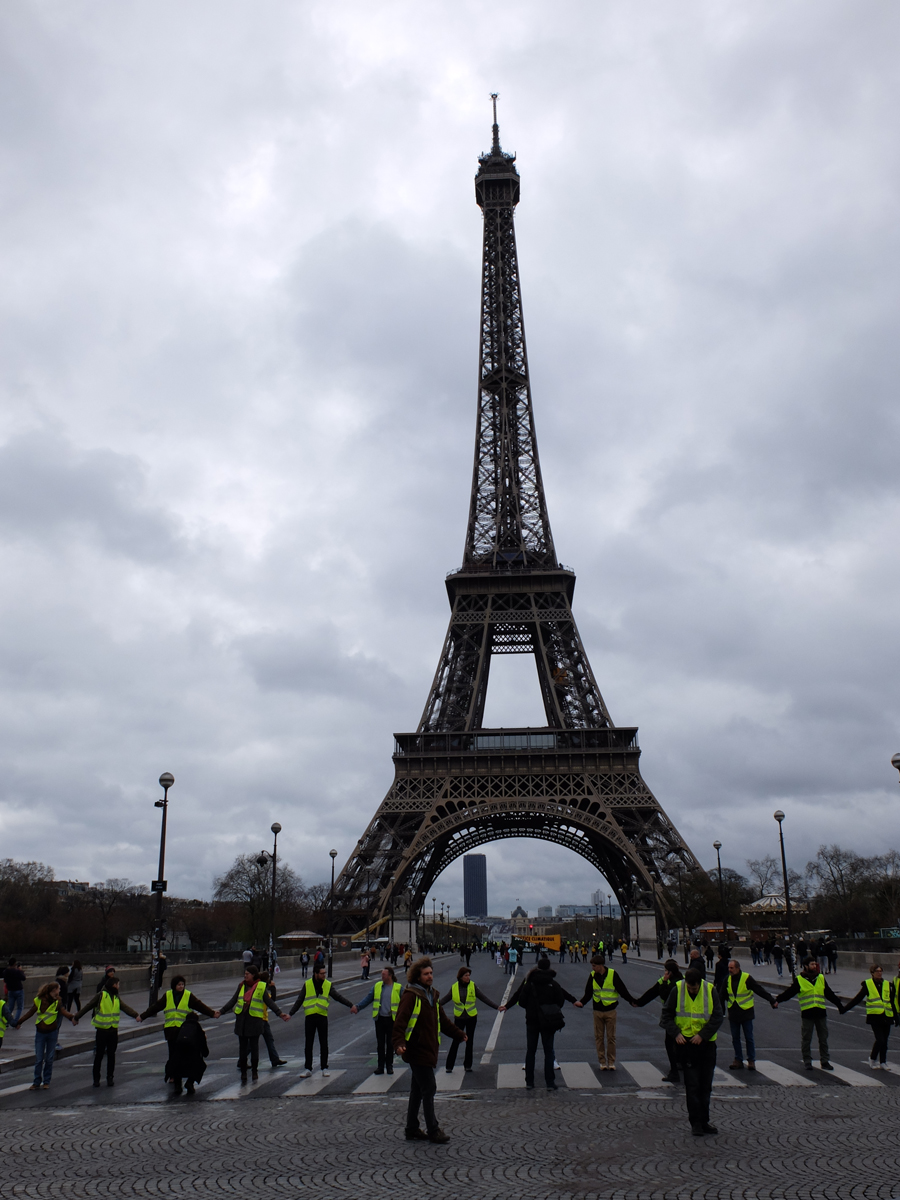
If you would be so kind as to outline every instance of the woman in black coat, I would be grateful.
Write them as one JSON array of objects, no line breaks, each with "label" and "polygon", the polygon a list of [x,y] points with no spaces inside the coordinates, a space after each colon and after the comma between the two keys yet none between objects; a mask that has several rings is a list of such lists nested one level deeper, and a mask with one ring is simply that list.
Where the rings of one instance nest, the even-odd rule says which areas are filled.
[{"label": "woman in black coat", "polygon": [[185,1078],[187,1095],[192,1095],[195,1090],[195,1084],[200,1082],[206,1068],[205,1060],[209,1055],[208,1043],[197,1013],[192,1011],[188,1014],[170,1048],[170,1061],[169,1068],[175,1083],[175,1094],[180,1094],[182,1090],[182,1079]]},{"label": "woman in black coat", "polygon": [[535,1085],[535,1063],[538,1041],[542,1043],[544,1051],[544,1077],[548,1089],[556,1090],[554,1071],[554,1039],[556,1031],[563,1027],[562,1006],[566,1000],[574,1005],[576,998],[565,990],[555,979],[556,972],[551,969],[549,961],[546,957],[540,959],[537,966],[527,976],[507,1004],[508,1009],[517,1004],[525,1010],[526,1024],[526,1088],[533,1089]]}]

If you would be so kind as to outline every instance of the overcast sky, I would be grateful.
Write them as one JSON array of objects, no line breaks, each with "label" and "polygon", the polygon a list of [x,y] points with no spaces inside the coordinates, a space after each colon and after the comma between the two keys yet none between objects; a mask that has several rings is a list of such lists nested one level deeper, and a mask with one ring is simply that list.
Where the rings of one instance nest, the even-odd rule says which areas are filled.
[{"label": "overcast sky", "polygon": [[[762,2],[401,2],[5,3],[0,11],[2,226],[0,464],[0,856],[44,860],[61,878],[156,877],[158,774],[173,771],[167,874],[172,894],[204,897],[235,854],[267,846],[277,818],[286,857],[308,882],[325,878],[333,845],[342,865],[392,782],[392,733],[416,728],[447,626],[444,574],[462,560],[475,420],[481,222],[471,180],[490,139],[490,91],[500,92],[501,139],[523,176],[517,229],[538,436],[556,550],[577,573],[575,617],[614,721],[640,727],[644,778],[705,866],[718,837],[727,867],[778,849],[773,810],[783,807],[790,863],[800,870],[823,841],[872,853],[900,844],[898,780],[900,521],[898,378],[899,9],[894,3]],[[581,858],[540,842],[487,846],[491,911],[586,900],[598,879]],[[502,657],[493,668],[487,720],[507,725],[544,723],[532,663]],[[438,883],[434,895],[461,910],[460,861]]]}]

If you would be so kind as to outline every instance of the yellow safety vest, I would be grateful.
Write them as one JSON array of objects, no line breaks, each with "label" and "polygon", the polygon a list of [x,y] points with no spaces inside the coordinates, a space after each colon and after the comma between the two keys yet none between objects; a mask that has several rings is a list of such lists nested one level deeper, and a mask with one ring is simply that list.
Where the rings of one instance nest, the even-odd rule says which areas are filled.
[{"label": "yellow safety vest", "polygon": [[738,981],[737,989],[733,992],[730,986],[731,975],[728,976],[729,984],[726,989],[726,997],[729,1002],[735,1001],[741,1009],[748,1010],[754,1006],[754,995],[747,985],[747,981],[749,978],[749,973],[741,972]]},{"label": "yellow safety vest", "polygon": [[35,1019],[36,1021],[36,1028],[46,1031],[51,1029],[58,1017],[59,1003],[58,999],[50,1004],[45,1010],[41,1011],[40,1006],[39,998],[35,997],[33,1004],[37,1010]]},{"label": "yellow safety vest", "polygon": [[[248,1008],[249,1017],[265,1020],[267,1016],[267,1010],[264,998],[267,986],[265,982],[259,981],[255,986]],[[244,1007],[244,991],[241,992],[234,1008],[235,1016],[242,1014]]]},{"label": "yellow safety vest", "polygon": [[609,968],[606,972],[601,983],[597,983],[597,975],[592,972],[593,996],[594,1002],[609,1005],[618,1003],[619,997],[614,985],[614,969]]},{"label": "yellow safety vest", "polygon": [[0,1039],[4,1036],[8,1023],[8,1006],[6,1001],[0,998]]},{"label": "yellow safety vest", "polygon": [[470,982],[467,986],[467,993],[464,1001],[461,997],[460,984],[458,980],[451,988],[451,993],[455,1017],[468,1016],[477,1017],[477,1009],[474,985]]},{"label": "yellow safety vest", "polygon": [[824,975],[818,974],[814,984],[802,974],[798,974],[796,978],[800,989],[798,999],[801,1011],[824,1010],[826,1006],[824,993],[825,985]]},{"label": "yellow safety vest", "polygon": [[[422,1007],[422,1000],[417,995],[414,1005],[412,1013],[407,1025],[406,1032],[406,1041],[409,1042],[409,1037],[417,1024]],[[438,1047],[440,1048],[441,1039],[440,1016],[439,1011],[437,1014],[437,1037]]]},{"label": "yellow safety vest", "polygon": [[[707,982],[701,982],[697,995],[692,998],[688,991],[686,983],[682,980],[676,983],[677,998],[675,1020],[680,1033],[687,1041],[699,1034],[708,1022],[713,1012],[713,985]],[[708,1041],[715,1042],[718,1034],[714,1034]]]},{"label": "yellow safety vest", "polygon": [[[165,997],[165,1015],[164,1028],[180,1027],[185,1021],[189,1008],[190,992],[185,988],[180,997],[176,999],[173,989],[168,990]],[[181,1006],[183,1001],[183,1009]]]},{"label": "yellow safety vest", "polygon": [[[401,996],[402,988],[399,983],[394,982],[391,986],[392,990],[390,1007],[391,1011],[391,1018],[395,1019]],[[380,1010],[382,990],[384,985],[383,981],[380,981],[375,984],[374,990],[373,1011],[373,1020],[381,1015]]]},{"label": "yellow safety vest", "polygon": [[884,979],[879,987],[873,979],[868,979],[866,983],[867,992],[866,1005],[867,1015],[887,1016],[893,1012],[893,1007],[891,993],[891,983]]},{"label": "yellow safety vest", "polygon": [[326,1017],[330,1001],[329,997],[332,986],[331,981],[326,979],[323,983],[321,996],[316,994],[314,980],[308,980],[305,986],[303,1005],[306,1015],[322,1015]]},{"label": "yellow safety vest", "polygon": [[111,992],[104,988],[100,994],[100,1000],[93,1012],[92,1023],[97,1029],[104,1030],[113,1029],[118,1027],[120,1016],[120,1002],[118,994]]}]

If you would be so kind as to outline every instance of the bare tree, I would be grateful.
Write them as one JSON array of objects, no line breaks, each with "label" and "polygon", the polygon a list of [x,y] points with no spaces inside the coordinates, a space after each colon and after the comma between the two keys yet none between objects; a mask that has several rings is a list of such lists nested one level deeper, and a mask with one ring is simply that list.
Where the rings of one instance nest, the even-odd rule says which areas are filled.
[{"label": "bare tree", "polygon": [[[218,902],[231,902],[240,905],[247,923],[250,939],[255,942],[261,940],[268,931],[272,873],[268,862],[259,863],[257,855],[238,855],[228,871],[214,880],[214,900]],[[293,911],[302,903],[303,891],[301,880],[286,863],[280,862],[276,871],[276,906],[282,914],[287,910]]]},{"label": "bare tree", "polygon": [[772,892],[773,887],[783,887],[780,865],[773,856],[768,855],[758,860],[746,860],[751,882],[754,890],[758,890],[757,900]]},{"label": "bare tree", "polygon": [[144,894],[147,890],[145,886],[136,885],[128,879],[110,878],[102,884],[83,893],[83,903],[87,906],[96,909],[101,919],[103,949],[108,946],[108,932],[110,917],[114,910],[133,897]]}]

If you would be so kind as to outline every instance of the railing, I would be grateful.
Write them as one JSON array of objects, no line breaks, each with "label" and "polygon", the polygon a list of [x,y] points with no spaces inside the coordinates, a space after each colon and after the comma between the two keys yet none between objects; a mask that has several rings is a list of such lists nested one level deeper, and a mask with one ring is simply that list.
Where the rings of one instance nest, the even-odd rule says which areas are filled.
[{"label": "railing", "polygon": [[500,750],[525,751],[639,750],[638,729],[620,727],[598,730],[489,730],[460,733],[420,733],[395,735],[395,756],[491,752]]}]

